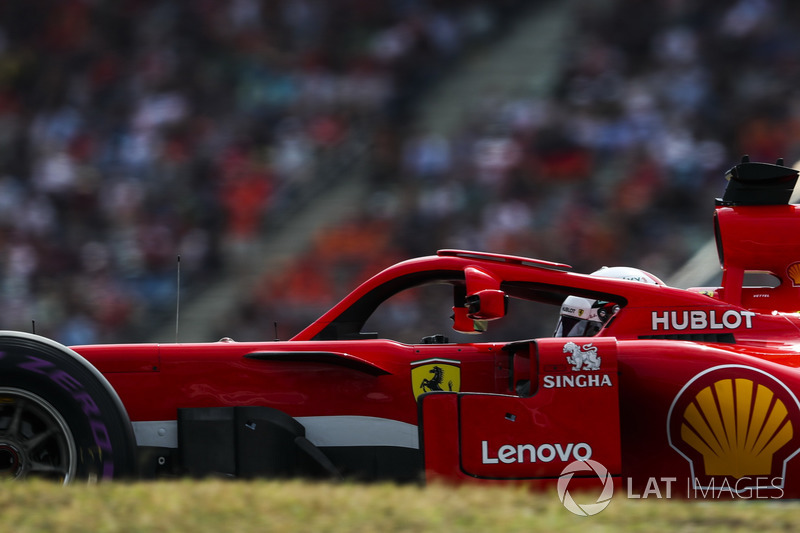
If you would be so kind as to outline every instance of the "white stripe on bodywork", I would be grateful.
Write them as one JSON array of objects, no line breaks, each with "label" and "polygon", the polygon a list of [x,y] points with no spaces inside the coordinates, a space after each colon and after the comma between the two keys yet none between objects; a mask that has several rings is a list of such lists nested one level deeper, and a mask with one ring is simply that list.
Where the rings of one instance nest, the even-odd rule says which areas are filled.
[{"label": "white stripe on bodywork", "polygon": [[[295,417],[306,428],[306,437],[317,447],[345,446],[392,446],[419,449],[418,429],[416,425],[385,418],[361,416],[343,415],[341,416],[325,416]],[[143,421],[132,422],[137,445],[173,448],[178,448],[177,420]]]},{"label": "white stripe on bodywork", "polygon": [[305,426],[307,438],[318,447],[343,446],[391,446],[418,449],[419,445],[418,429],[416,425],[389,419],[375,417],[342,415],[338,416],[298,417],[295,419]]},{"label": "white stripe on bodywork", "polygon": [[178,447],[177,420],[169,420],[167,421],[144,421],[132,422],[134,432],[136,440],[137,446],[152,446],[174,448]]}]

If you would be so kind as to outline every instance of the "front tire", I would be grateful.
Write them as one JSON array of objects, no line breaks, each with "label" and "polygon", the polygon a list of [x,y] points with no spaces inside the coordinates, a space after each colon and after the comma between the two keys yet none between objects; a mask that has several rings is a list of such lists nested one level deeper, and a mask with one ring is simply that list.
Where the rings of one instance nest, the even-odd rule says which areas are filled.
[{"label": "front tire", "polygon": [[39,396],[19,388],[0,388],[0,478],[24,479],[34,477],[68,483],[74,479],[77,469],[78,458],[75,440],[67,423],[58,411],[50,404]]},{"label": "front tire", "polygon": [[81,356],[65,347],[42,337],[14,332],[0,332],[0,477],[19,479],[42,478],[66,484],[77,480],[92,481],[132,476],[135,469],[135,442],[130,422],[118,397],[104,377]]}]

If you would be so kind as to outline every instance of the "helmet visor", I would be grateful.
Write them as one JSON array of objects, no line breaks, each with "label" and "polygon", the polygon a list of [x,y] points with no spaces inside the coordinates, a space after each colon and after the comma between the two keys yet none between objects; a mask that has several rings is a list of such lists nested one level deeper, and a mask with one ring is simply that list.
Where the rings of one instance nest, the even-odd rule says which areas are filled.
[{"label": "helmet visor", "polygon": [[602,328],[602,323],[568,316],[567,316],[561,316],[554,335],[556,337],[586,337],[596,335]]}]

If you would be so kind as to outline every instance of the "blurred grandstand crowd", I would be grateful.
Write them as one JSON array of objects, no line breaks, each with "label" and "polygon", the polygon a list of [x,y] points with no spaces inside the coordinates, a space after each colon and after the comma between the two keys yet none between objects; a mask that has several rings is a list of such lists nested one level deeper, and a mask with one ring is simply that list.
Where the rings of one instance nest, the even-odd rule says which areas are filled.
[{"label": "blurred grandstand crowd", "polygon": [[307,194],[323,194],[345,155],[366,147],[371,195],[342,226],[321,229],[314,247],[284,273],[270,273],[219,331],[240,340],[270,339],[273,320],[290,336],[369,275],[395,261],[449,247],[493,251],[565,262],[584,272],[615,263],[639,266],[665,278],[710,236],[711,198],[721,195],[723,172],[745,153],[758,162],[798,157],[798,35],[791,26],[800,8],[788,0],[704,1],[656,0],[574,1],[575,28],[563,45],[563,69],[550,97],[536,99],[498,94],[479,95],[465,107],[462,125],[445,137],[413,127],[413,104],[448,69],[509,30],[515,18],[547,4],[512,0],[400,0],[385,2],[350,0],[118,0],[29,0],[0,4],[0,328],[28,330],[36,319],[36,331],[67,344],[141,340],[152,317],[174,305],[176,258],[180,253],[185,285],[198,287],[225,274],[232,260]]}]

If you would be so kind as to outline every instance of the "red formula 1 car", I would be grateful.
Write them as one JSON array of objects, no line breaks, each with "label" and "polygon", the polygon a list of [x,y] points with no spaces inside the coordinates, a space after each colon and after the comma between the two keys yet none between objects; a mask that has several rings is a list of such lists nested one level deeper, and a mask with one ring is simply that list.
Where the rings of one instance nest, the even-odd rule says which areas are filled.
[{"label": "red formula 1 car", "polygon": [[[14,478],[47,477],[63,481],[140,476],[323,476],[362,479],[420,480],[424,479],[508,481],[551,486],[573,461],[595,461],[632,494],[645,494],[656,483],[702,491],[800,498],[800,315],[800,206],[788,204],[798,173],[780,164],[742,162],[730,170],[724,198],[717,200],[714,225],[723,274],[721,287],[685,290],[666,286],[655,277],[632,269],[614,268],[592,274],[573,273],[567,265],[519,257],[455,250],[402,262],[374,276],[290,341],[95,345],[68,348],[38,336],[14,332],[0,332],[0,472]],[[562,316],[556,334],[514,341],[454,342],[435,334],[414,344],[370,332],[371,316],[387,306],[394,321],[402,321],[404,295],[410,288],[431,286],[447,290],[447,313],[456,332],[480,334],[514,316],[534,326]],[[751,286],[752,273],[768,273],[771,284]]]}]

